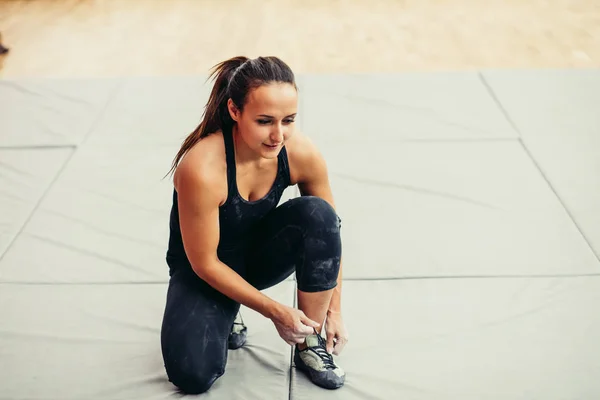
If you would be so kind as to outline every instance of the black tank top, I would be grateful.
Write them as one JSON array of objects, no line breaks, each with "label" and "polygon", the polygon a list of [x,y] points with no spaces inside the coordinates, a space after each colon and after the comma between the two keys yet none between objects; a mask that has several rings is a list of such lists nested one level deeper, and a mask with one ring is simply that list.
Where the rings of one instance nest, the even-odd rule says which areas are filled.
[{"label": "black tank top", "polygon": [[[290,184],[290,174],[287,153],[284,145],[277,157],[278,163],[277,174],[272,186],[265,196],[255,201],[248,201],[241,196],[238,190],[236,178],[235,151],[231,130],[223,131],[227,169],[228,193],[226,201],[219,208],[220,238],[218,249],[218,254],[225,252],[229,253],[244,250],[252,233],[252,228],[265,216],[279,204],[284,191]],[[170,234],[166,259],[168,265],[173,269],[181,267],[191,267],[183,246],[180,228],[177,197],[177,191],[173,189],[172,206],[170,214]]]}]

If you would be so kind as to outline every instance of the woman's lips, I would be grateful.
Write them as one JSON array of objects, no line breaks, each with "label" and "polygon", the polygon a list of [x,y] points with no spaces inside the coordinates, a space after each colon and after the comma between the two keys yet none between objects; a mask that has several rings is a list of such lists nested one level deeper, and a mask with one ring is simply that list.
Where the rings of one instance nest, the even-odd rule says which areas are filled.
[{"label": "woman's lips", "polygon": [[271,149],[275,149],[279,147],[281,145],[279,144],[272,145],[268,144],[264,144],[267,148]]}]

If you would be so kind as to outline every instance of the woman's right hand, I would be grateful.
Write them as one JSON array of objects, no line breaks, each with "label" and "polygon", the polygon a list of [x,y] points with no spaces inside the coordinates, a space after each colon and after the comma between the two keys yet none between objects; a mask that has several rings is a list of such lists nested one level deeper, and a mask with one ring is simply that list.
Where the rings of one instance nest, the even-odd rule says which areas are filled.
[{"label": "woman's right hand", "polygon": [[308,318],[301,310],[279,304],[279,306],[271,317],[271,319],[275,326],[281,338],[290,345],[293,345],[303,343],[306,337],[314,333],[314,328],[318,328],[320,324]]}]

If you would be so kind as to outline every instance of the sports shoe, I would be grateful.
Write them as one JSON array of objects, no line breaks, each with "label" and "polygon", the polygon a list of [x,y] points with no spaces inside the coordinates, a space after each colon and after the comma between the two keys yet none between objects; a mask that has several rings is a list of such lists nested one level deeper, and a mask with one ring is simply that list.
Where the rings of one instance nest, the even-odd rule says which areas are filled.
[{"label": "sports shoe", "polygon": [[238,313],[230,331],[228,339],[228,348],[233,350],[237,349],[241,347],[246,343],[247,335],[247,328],[243,321],[240,311]]},{"label": "sports shoe", "polygon": [[315,335],[311,335],[306,338],[307,349],[299,350],[297,346],[295,347],[294,360],[296,367],[305,372],[313,383],[321,387],[328,389],[337,389],[344,385],[345,377],[345,372],[340,367],[336,365],[331,354],[327,352],[325,339],[315,331]]}]

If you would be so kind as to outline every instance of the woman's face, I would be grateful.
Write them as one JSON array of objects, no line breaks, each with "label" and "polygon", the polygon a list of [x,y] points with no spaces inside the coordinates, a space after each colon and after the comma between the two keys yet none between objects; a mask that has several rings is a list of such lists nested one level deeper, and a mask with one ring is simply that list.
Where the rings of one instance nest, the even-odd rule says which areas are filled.
[{"label": "woman's face", "polygon": [[229,99],[228,106],[230,114],[237,123],[239,135],[250,149],[261,157],[269,159],[276,158],[284,144],[291,136],[295,129],[295,120],[297,109],[298,94],[294,86],[287,83],[272,83],[258,87],[250,92],[241,114]]}]

